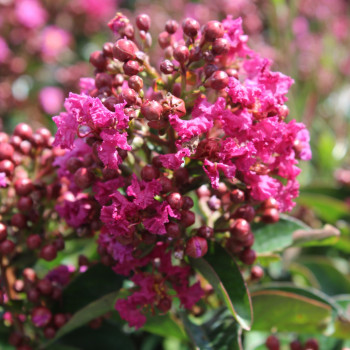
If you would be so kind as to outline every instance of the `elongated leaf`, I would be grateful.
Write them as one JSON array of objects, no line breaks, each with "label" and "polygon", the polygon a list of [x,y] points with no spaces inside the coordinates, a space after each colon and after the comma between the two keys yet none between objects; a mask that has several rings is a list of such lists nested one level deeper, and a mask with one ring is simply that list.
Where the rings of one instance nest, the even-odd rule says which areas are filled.
[{"label": "elongated leaf", "polygon": [[119,292],[113,292],[89,304],[74,314],[70,320],[61,328],[57,331],[55,338],[49,342],[46,346],[56,341],[65,335],[82,326],[86,324],[96,318],[105,314],[110,311],[114,309],[114,305],[116,300],[121,293]]},{"label": "elongated leaf", "polygon": [[223,299],[231,313],[244,330],[248,330],[251,328],[252,318],[252,307],[249,293],[247,287],[239,269],[232,256],[224,249],[218,245],[212,246],[212,247],[203,259],[191,259],[191,263],[208,281],[212,286],[218,295]]},{"label": "elongated leaf", "polygon": [[[293,263],[291,268],[306,276],[305,273],[306,272],[313,278],[309,278],[310,283],[315,287],[321,289],[325,293],[329,295],[334,295],[346,293],[350,293],[350,279],[338,270],[333,264],[332,260],[322,257],[315,257],[309,258],[299,259],[297,263]],[[299,265],[302,269],[297,269]]]},{"label": "elongated leaf", "polygon": [[326,331],[332,319],[332,309],[329,305],[319,301],[300,295],[291,292],[274,290],[266,290],[252,293],[252,297],[254,308],[254,314],[255,320],[253,326],[253,330],[269,331],[273,328],[280,332],[284,331],[301,333],[318,333]]},{"label": "elongated leaf", "polygon": [[159,316],[161,315],[152,315],[149,317],[147,317],[147,322],[142,328],[142,330],[164,337],[173,337],[182,340],[188,340],[187,336],[180,324],[173,319],[169,314]]},{"label": "elongated leaf", "polygon": [[298,198],[297,201],[300,204],[312,208],[319,217],[325,221],[329,223],[334,224],[337,220],[349,217],[349,212],[348,207],[345,202],[325,195],[319,194],[307,194],[305,193]]},{"label": "elongated leaf", "polygon": [[314,288],[302,288],[294,285],[290,283],[273,283],[265,285],[256,287],[253,292],[266,291],[279,291],[291,293],[312,299],[326,304],[332,308],[336,312],[338,316],[345,316],[343,308],[339,305],[337,300],[326,294]]},{"label": "elongated leaf", "polygon": [[268,253],[282,250],[289,246],[293,245],[293,233],[298,230],[309,230],[310,228],[301,221],[291,217],[285,215],[281,215],[280,219],[277,223],[268,225],[264,224],[254,225],[252,227],[253,233],[254,231],[255,240],[253,248],[257,253]]},{"label": "elongated leaf", "polygon": [[211,319],[203,324],[199,325],[195,324],[189,320],[186,314],[181,315],[187,331],[189,334],[192,341],[199,349],[212,350],[242,350],[242,346],[240,336],[240,330],[239,326],[228,310],[227,308],[217,310]]},{"label": "elongated leaf", "polygon": [[81,309],[90,303],[100,298],[121,288],[125,277],[116,274],[108,267],[101,264],[96,264],[88,269],[86,272],[81,274],[66,287],[63,292],[63,311],[61,307],[61,304],[57,306],[60,312],[64,311],[73,313]]}]

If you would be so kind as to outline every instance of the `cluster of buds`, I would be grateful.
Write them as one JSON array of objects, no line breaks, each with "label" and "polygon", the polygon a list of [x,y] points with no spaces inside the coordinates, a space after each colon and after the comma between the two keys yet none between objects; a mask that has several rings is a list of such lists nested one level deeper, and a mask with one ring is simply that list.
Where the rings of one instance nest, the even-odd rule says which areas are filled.
[{"label": "cluster of buds", "polygon": [[[90,62],[95,68],[95,78],[82,78],[80,94],[70,93],[65,103],[66,111],[53,118],[58,128],[54,143],[67,151],[54,162],[59,168],[58,174],[68,190],[59,199],[56,209],[62,218],[78,232],[91,235],[99,231],[98,248],[102,261],[117,273],[130,276],[136,287],[128,298],[117,302],[116,308],[131,326],[141,327],[146,320],[145,312],[165,312],[171,308],[171,301],[176,295],[184,308],[191,309],[205,293],[198,281],[190,286],[190,278],[194,273],[190,265],[190,258],[205,257],[209,245],[215,242],[224,246],[246,265],[252,265],[257,257],[253,249],[254,235],[250,226],[252,220],[273,223],[279,220],[279,213],[291,209],[294,204],[292,200],[298,195],[298,161],[310,159],[309,137],[304,125],[293,121],[285,123],[289,110],[284,104],[292,79],[270,69],[271,63],[249,48],[242,27],[241,19],[228,18],[221,22],[211,21],[201,27],[196,20],[187,17],[180,26],[175,20],[169,20],[157,39],[165,58],[159,64],[159,70],[151,66],[152,38],[150,32],[151,20],[145,13],[136,17],[136,27],[119,12],[109,25],[117,37],[116,41],[104,44],[102,50],[91,53]],[[252,279],[262,278],[260,271],[250,273]]]},{"label": "cluster of buds", "polygon": [[[304,344],[304,346],[300,341],[296,339],[292,341],[289,345],[290,350],[319,350],[319,345],[317,340],[313,338],[309,338]],[[280,342],[276,336],[270,335],[267,339],[265,343],[267,349],[270,350],[280,350]]]}]

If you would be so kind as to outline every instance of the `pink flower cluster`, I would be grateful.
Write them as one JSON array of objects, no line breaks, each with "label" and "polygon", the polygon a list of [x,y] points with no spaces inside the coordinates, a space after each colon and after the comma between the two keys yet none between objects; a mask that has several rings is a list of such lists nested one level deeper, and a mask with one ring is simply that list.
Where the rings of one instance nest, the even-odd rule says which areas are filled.
[{"label": "pink flower cluster", "polygon": [[[298,194],[298,161],[310,159],[309,135],[303,124],[293,121],[285,122],[288,112],[286,95],[293,81],[282,73],[270,71],[271,62],[250,49],[242,29],[242,20],[229,17],[222,22],[210,21],[201,30],[198,21],[190,18],[184,20],[181,31],[176,21],[169,20],[157,39],[165,57],[158,70],[150,65],[151,60],[146,51],[152,39],[149,31],[151,22],[147,14],[136,17],[137,37],[135,28],[125,16],[118,14],[108,25],[119,38],[115,43],[106,43],[101,51],[94,52],[89,59],[96,70],[95,79],[82,79],[80,94],[70,93],[65,103],[66,111],[53,118],[58,128],[54,144],[68,150],[54,162],[59,168],[59,175],[69,191],[61,198],[56,208],[61,217],[80,234],[92,234],[99,232],[98,244],[101,260],[119,274],[130,276],[135,286],[127,299],[117,301],[116,308],[131,326],[140,327],[145,323],[147,312],[166,312],[172,307],[173,289],[183,307],[190,309],[205,294],[199,283],[191,285],[190,278],[193,274],[187,257],[200,258],[207,253],[208,245],[215,241],[223,245],[244,263],[251,266],[257,257],[252,247],[254,239],[249,222],[259,220],[271,223],[278,221],[278,212],[289,210],[294,206],[293,200]],[[209,210],[220,213],[226,222],[228,236],[216,235],[214,223],[193,211],[195,192]]]}]

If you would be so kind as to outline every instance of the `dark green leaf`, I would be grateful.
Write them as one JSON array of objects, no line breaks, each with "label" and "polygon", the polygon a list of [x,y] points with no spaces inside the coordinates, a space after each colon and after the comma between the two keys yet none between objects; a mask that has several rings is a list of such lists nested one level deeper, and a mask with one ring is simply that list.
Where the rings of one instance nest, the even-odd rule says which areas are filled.
[{"label": "dark green leaf", "polygon": [[66,287],[63,293],[63,311],[72,313],[77,311],[92,302],[109,293],[119,290],[122,286],[124,280],[123,276],[118,275],[112,271],[110,267],[105,266],[101,264],[96,264],[88,269],[86,272],[81,274]]},{"label": "dark green leaf", "polygon": [[287,247],[291,246],[293,243],[293,233],[298,230],[309,230],[310,228],[301,221],[291,217],[285,215],[281,215],[280,219],[277,223],[268,225],[264,224],[253,225],[252,228],[255,238],[253,249],[258,253],[267,253],[276,251],[280,251]]},{"label": "dark green leaf", "polygon": [[208,281],[213,287],[217,294],[223,299],[231,313],[243,329],[249,330],[252,322],[252,307],[250,297],[245,282],[237,265],[232,256],[224,249],[220,245],[211,246],[205,257],[200,259],[191,259],[191,263]]},{"label": "dark green leaf", "polygon": [[101,316],[114,309],[114,305],[116,300],[120,294],[120,292],[113,292],[89,304],[74,314],[68,322],[61,328],[57,331],[55,338],[47,344],[50,344],[56,341],[65,335],[82,326],[96,318]]}]

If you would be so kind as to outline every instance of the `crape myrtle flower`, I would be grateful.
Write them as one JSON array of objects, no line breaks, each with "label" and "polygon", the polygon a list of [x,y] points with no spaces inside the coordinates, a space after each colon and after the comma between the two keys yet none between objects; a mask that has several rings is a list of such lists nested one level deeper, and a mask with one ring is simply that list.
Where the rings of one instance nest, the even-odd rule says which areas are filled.
[{"label": "crape myrtle flower", "polygon": [[[289,76],[271,70],[272,62],[250,48],[242,27],[242,19],[229,17],[222,21],[209,21],[201,27],[194,18],[186,18],[182,24],[169,20],[157,39],[164,56],[157,69],[151,65],[152,51],[151,18],[144,13],[136,17],[136,26],[120,12],[108,24],[117,41],[105,43],[100,51],[92,52],[90,62],[95,68],[95,78],[85,78],[80,81],[81,93],[70,93],[65,102],[65,111],[54,117],[57,129],[53,145],[65,149],[64,154],[55,158],[59,176],[69,191],[59,198],[56,210],[67,223],[82,234],[98,234],[98,250],[102,262],[119,274],[129,277],[134,285],[128,298],[117,300],[116,308],[129,325],[139,328],[146,322],[146,315],[166,312],[172,308],[172,298],[177,297],[182,308],[191,309],[205,293],[190,264],[189,260],[204,257],[213,241],[222,245],[245,265],[253,265],[257,255],[252,247],[255,238],[250,226],[251,221],[262,221],[270,224],[279,220],[279,213],[293,209],[293,199],[298,196],[299,161],[310,159],[309,135],[304,125],[293,120],[286,122],[289,111],[285,104],[288,91],[293,82]],[[208,218],[193,211],[195,195],[203,212],[217,212],[227,226],[218,232]]]}]

